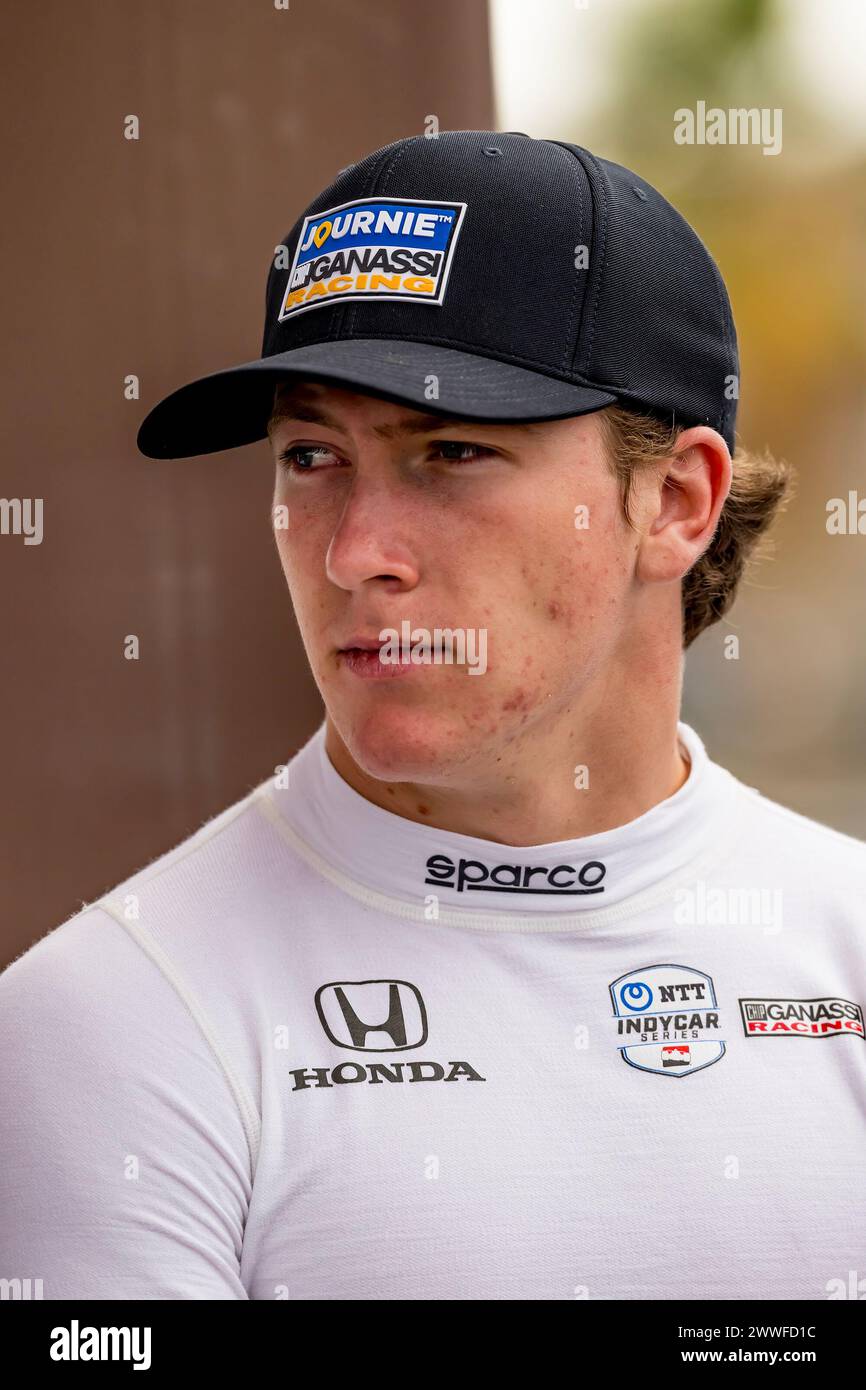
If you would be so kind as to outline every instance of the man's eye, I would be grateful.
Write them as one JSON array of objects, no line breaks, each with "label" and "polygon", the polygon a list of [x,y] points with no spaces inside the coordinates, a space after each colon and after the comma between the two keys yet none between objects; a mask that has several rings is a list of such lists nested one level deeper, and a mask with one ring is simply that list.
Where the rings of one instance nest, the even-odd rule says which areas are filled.
[{"label": "man's eye", "polygon": [[289,472],[302,473],[318,471],[323,467],[330,466],[330,462],[337,457],[334,452],[325,446],[293,446],[280,452],[278,456],[279,461]]},{"label": "man's eye", "polygon": [[483,445],[462,441],[441,440],[431,443],[432,457],[451,462],[472,462],[484,457],[490,456],[495,452]]}]

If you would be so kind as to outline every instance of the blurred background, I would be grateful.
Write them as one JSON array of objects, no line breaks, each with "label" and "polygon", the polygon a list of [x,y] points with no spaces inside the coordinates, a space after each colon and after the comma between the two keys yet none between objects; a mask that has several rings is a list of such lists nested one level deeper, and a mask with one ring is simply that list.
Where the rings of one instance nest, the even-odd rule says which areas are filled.
[{"label": "blurred background", "polygon": [[[714,758],[779,802],[866,839],[866,534],[829,534],[827,503],[866,495],[864,168],[866,161],[866,5],[854,0],[443,0],[431,8],[414,1],[275,0],[48,0],[4,10],[6,170],[3,497],[44,499],[43,543],[0,533],[5,678],[2,685],[2,963],[238,798],[294,753],[323,718],[279,571],[270,530],[271,468],[265,443],[205,459],[156,463],[137,454],[134,433],[149,406],[183,380],[259,354],[265,277],[274,246],[312,196],[349,162],[438,118],[440,128],[503,129],[573,141],[640,171],[692,221],[720,265],[733,300],[742,356],[739,441],[789,459],[798,472],[797,496],[775,529],[775,556],[754,569],[729,618],[700,637],[688,656],[684,717],[697,727]],[[674,112],[696,106],[782,110],[782,150],[766,156],[760,145],[676,144]],[[124,659],[129,635],[139,638],[140,660]],[[128,116],[139,118],[139,139],[123,138]],[[738,660],[725,656],[730,636],[739,638]]]}]

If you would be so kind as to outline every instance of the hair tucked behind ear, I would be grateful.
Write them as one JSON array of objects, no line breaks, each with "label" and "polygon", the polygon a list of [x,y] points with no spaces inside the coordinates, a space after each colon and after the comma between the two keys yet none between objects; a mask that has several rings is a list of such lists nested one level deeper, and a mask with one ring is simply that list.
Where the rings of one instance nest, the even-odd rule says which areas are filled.
[{"label": "hair tucked behind ear", "polygon": [[[760,540],[793,491],[793,472],[786,462],[774,459],[769,453],[754,455],[738,447],[734,454],[732,484],[711,543],[682,580],[683,648],[687,648],[702,631],[720,619],[732,604],[747,561],[762,556]],[[663,468],[683,427],[613,405],[598,412],[607,439],[611,464],[621,484],[623,505],[627,519],[632,523],[629,507],[633,479],[638,469]]]}]

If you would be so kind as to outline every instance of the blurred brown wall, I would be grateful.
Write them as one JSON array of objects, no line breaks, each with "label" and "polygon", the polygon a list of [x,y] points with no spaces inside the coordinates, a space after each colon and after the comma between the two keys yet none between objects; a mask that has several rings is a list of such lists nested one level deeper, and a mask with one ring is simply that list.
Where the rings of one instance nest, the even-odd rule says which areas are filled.
[{"label": "blurred brown wall", "polygon": [[[273,549],[269,520],[272,477],[265,444],[200,460],[154,463],[137,454],[134,432],[150,404],[187,378],[259,355],[265,278],[273,247],[308,201],[343,167],[374,148],[422,129],[432,113],[443,128],[492,128],[493,108],[485,0],[439,0],[434,8],[406,0],[291,0],[286,12],[266,0],[47,0],[6,8],[3,19],[6,210],[4,225],[3,497],[44,499],[44,541],[26,546],[22,535],[0,535],[4,676],[0,706],[3,746],[1,963],[244,793],[304,741],[322,718]],[[140,377],[141,400],[124,399],[124,377]],[[140,118],[140,140],[124,139],[124,117]],[[139,636],[140,660],[124,659],[124,638]]]}]

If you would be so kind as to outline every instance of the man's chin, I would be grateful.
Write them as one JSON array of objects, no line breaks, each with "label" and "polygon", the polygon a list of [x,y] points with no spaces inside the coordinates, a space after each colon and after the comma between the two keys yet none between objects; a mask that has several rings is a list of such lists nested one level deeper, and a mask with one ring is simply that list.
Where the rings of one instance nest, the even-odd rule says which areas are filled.
[{"label": "man's chin", "polygon": [[329,716],[349,756],[364,773],[378,780],[396,782],[438,782],[446,780],[449,769],[466,761],[472,751],[478,752],[478,738],[454,710],[410,708],[382,701],[369,710],[340,711]]}]

